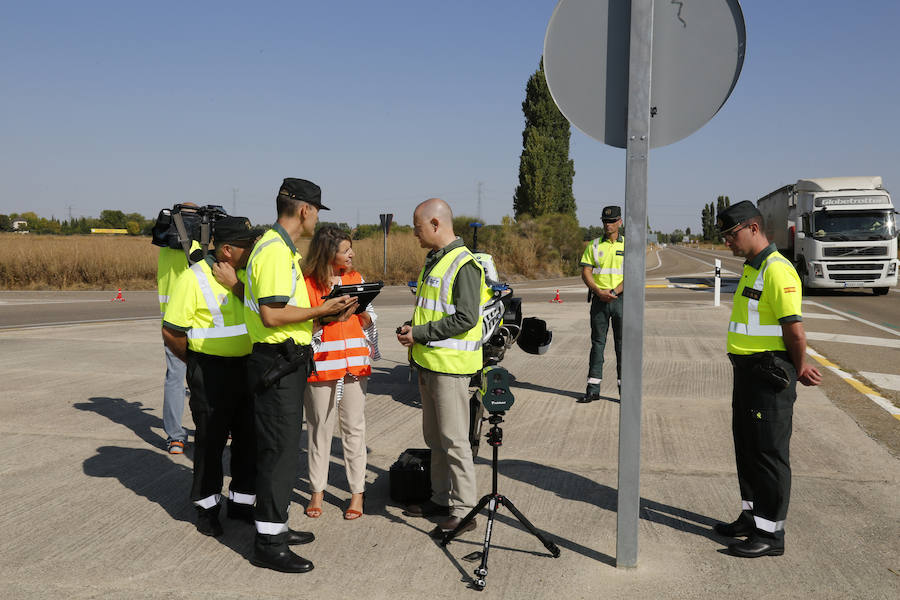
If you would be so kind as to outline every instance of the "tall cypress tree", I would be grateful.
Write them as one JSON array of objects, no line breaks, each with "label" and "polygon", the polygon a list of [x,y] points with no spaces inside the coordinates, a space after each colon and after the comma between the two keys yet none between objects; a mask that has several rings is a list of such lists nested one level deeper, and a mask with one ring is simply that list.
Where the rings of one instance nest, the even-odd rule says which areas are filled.
[{"label": "tall cypress tree", "polygon": [[523,150],[520,157],[519,182],[514,195],[514,212],[516,216],[526,213],[536,217],[548,213],[563,213],[575,215],[576,207],[572,187],[575,170],[573,161],[569,158],[570,126],[555,104],[550,94],[541,60],[538,70],[529,79],[526,86],[526,94],[522,107],[525,118],[525,127],[523,133]]}]

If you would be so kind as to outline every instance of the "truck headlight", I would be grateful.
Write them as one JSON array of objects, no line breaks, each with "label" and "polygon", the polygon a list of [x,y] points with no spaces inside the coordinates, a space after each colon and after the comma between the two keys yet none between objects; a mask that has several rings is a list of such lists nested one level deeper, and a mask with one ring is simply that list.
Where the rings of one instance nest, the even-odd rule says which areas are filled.
[{"label": "truck headlight", "polygon": [[897,272],[897,268],[898,262],[896,261],[891,261],[891,262],[888,267],[887,276],[894,276]]},{"label": "truck headlight", "polygon": [[814,276],[820,278],[824,277],[824,273],[822,265],[819,263],[812,263],[813,268]]}]

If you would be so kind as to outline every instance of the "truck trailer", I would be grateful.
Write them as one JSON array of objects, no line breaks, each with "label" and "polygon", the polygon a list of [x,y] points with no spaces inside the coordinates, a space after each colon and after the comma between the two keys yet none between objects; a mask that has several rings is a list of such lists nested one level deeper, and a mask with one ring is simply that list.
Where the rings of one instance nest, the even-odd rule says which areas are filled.
[{"label": "truck trailer", "polygon": [[757,205],[764,218],[766,234],[784,256],[793,261],[805,288],[872,288],[876,295],[886,294],[898,282],[898,252],[896,214],[890,195],[882,185],[882,177],[841,177],[802,179],[778,189],[759,199]]}]

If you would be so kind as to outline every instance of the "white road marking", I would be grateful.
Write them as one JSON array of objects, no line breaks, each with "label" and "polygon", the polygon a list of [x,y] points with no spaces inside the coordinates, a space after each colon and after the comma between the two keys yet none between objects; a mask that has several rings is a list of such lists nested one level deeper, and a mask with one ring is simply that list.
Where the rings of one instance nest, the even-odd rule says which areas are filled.
[{"label": "white road marking", "polygon": [[656,252],[656,256],[658,263],[655,267],[647,268],[646,267],[645,271],[652,271],[657,269],[661,267],[662,266],[662,262],[660,254],[661,250],[662,249],[657,249]]},{"label": "white road marking", "polygon": [[[680,255],[691,259],[707,266],[715,267],[715,263],[708,262],[700,259],[689,254],[682,252],[678,252]],[[727,268],[723,265],[721,268],[721,273],[724,274],[728,273],[734,275],[740,275],[740,274]],[[718,255],[712,255],[721,259],[722,257]],[[699,250],[694,250],[699,252]]]},{"label": "white road marking", "polygon": [[871,388],[860,382],[851,375],[842,370],[834,363],[816,351],[808,347],[806,352],[812,356],[821,364],[836,374],[855,389],[867,397],[895,418],[900,420],[900,409],[894,406],[890,401],[879,394]]},{"label": "white road marking", "polygon": [[804,320],[808,318],[813,319],[836,320],[844,321],[847,319],[844,317],[839,315],[822,313],[816,313],[803,311],[802,316]]},{"label": "white road marking", "polygon": [[15,305],[19,306],[24,305],[63,304],[99,302],[111,302],[107,299],[26,299],[13,299],[11,300],[0,300],[0,305]]},{"label": "white road marking", "polygon": [[808,340],[812,340],[847,343],[900,349],[900,340],[841,334],[831,333],[811,332],[807,332],[806,336]]},{"label": "white road marking", "polygon": [[129,321],[160,320],[160,316],[145,317],[138,316],[134,317],[129,317],[85,320],[47,323],[26,324],[9,326],[0,326],[0,333],[8,331],[13,331],[23,329],[35,329],[48,328],[62,326],[69,326],[85,324],[90,324],[114,322]]},{"label": "white road marking", "polygon": [[900,337],[900,331],[874,323],[864,319],[847,313],[817,302],[811,301],[804,301],[806,304],[819,307],[825,309],[842,316],[848,319],[852,319],[863,323],[880,330],[894,335]]},{"label": "white road marking", "polygon": [[877,386],[884,389],[889,389],[895,391],[900,391],[900,375],[889,374],[868,372],[860,372],[860,374]]}]

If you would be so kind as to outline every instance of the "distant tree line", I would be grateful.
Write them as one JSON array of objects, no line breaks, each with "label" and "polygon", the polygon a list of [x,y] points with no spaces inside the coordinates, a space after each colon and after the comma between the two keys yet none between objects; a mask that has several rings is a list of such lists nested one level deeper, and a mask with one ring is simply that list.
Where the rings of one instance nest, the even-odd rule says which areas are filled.
[{"label": "distant tree line", "polygon": [[149,219],[138,213],[127,213],[117,210],[102,210],[99,218],[81,217],[68,220],[61,220],[53,216],[47,218],[41,217],[31,211],[6,215],[0,214],[0,231],[13,231],[13,221],[24,220],[28,224],[23,228],[31,233],[40,234],[70,235],[75,234],[90,234],[92,228],[116,229],[126,229],[129,235],[149,235],[156,219]]}]

